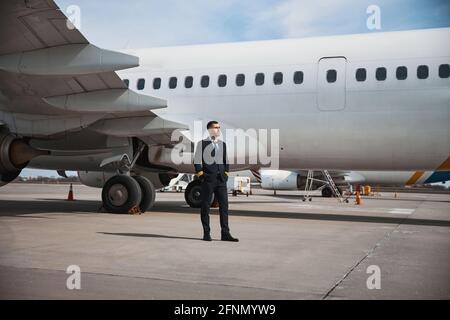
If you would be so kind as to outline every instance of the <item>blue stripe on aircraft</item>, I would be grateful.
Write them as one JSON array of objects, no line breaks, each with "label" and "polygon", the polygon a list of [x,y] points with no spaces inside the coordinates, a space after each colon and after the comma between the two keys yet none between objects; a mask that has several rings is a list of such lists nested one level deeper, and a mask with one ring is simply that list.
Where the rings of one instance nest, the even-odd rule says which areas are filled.
[{"label": "blue stripe on aircraft", "polygon": [[425,184],[431,183],[444,182],[449,181],[450,179],[450,171],[441,171],[439,172],[434,172],[425,182]]}]

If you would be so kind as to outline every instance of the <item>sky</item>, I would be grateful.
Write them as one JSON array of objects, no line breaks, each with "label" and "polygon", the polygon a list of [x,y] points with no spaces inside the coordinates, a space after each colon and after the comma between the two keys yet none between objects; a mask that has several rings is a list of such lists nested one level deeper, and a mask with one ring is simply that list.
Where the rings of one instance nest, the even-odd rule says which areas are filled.
[{"label": "sky", "polygon": [[270,0],[193,0],[189,1],[175,0],[131,0],[127,1],[103,0],[56,0],[58,4],[64,12],[71,5],[79,6],[81,15],[81,29],[90,41],[104,48],[115,49],[210,43],[238,41],[259,40],[373,32],[367,28],[367,8],[372,5],[379,6],[381,17],[381,29],[376,31],[391,31],[450,26],[450,0]]},{"label": "sky", "polygon": [[[450,0],[244,0],[127,0],[55,0],[61,9],[69,16],[74,16],[78,9],[80,14],[78,21],[81,31],[91,43],[106,49],[119,49],[229,42],[262,40],[377,32],[444,27],[450,27]],[[374,16],[374,12],[367,13],[367,9],[372,6],[379,8],[379,29],[369,29],[367,23]],[[56,172],[24,169],[21,176],[37,175],[52,176]]]}]

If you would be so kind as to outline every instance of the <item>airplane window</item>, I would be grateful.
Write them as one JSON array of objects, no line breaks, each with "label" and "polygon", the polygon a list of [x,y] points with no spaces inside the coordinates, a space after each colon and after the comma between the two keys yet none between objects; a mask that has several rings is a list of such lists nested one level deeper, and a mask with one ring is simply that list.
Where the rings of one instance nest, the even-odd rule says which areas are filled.
[{"label": "airplane window", "polygon": [[145,79],[139,79],[137,83],[137,89],[139,90],[143,90],[145,87]]},{"label": "airplane window", "polygon": [[283,82],[283,73],[281,72],[278,72],[274,73],[274,75],[273,80],[275,85],[281,85]]},{"label": "airplane window", "polygon": [[236,77],[236,85],[240,87],[244,86],[245,84],[245,75],[243,74],[238,74]]},{"label": "airplane window", "polygon": [[175,89],[177,86],[177,77],[171,77],[169,80],[169,88],[171,89]]},{"label": "airplane window", "polygon": [[337,71],[332,69],[333,70],[328,70],[327,73],[327,81],[328,83],[332,83],[336,82],[337,78]]},{"label": "airplane window", "polygon": [[257,73],[255,77],[255,82],[257,86],[261,86],[263,85],[265,81],[265,77],[264,73]]},{"label": "airplane window", "polygon": [[418,79],[427,79],[429,75],[429,70],[428,66],[424,65],[420,65],[422,66],[418,66],[417,71],[417,75]]},{"label": "airplane window", "polygon": [[227,76],[225,75],[220,75],[218,78],[218,86],[221,87],[225,87],[227,84]]},{"label": "airplane window", "polygon": [[153,89],[157,90],[161,88],[161,78],[155,78],[153,81]]},{"label": "airplane window", "polygon": [[187,76],[185,79],[185,88],[189,88],[188,89],[193,87],[193,77],[191,76]]},{"label": "airplane window", "polygon": [[387,72],[386,68],[382,67],[376,69],[376,78],[378,81],[382,81],[386,80],[387,76]]},{"label": "airplane window", "polygon": [[362,82],[366,80],[367,76],[367,73],[365,68],[359,68],[358,70],[357,68],[356,75],[356,79],[358,82]]},{"label": "airplane window", "polygon": [[398,80],[405,80],[407,77],[407,68],[405,66],[401,66],[397,68],[396,72],[396,76]]},{"label": "airplane window", "polygon": [[206,76],[202,76],[201,81],[201,86],[202,88],[206,88],[209,87],[210,80],[209,76],[205,75]]},{"label": "airplane window", "polygon": [[129,79],[125,79],[123,80],[127,88],[128,86],[129,88]]},{"label": "airplane window", "polygon": [[439,68],[439,77],[442,78],[449,78],[450,74],[450,65],[448,64],[441,64]]},{"label": "airplane window", "polygon": [[302,84],[304,79],[304,75],[302,71],[298,71],[294,73],[294,83],[297,84]]}]

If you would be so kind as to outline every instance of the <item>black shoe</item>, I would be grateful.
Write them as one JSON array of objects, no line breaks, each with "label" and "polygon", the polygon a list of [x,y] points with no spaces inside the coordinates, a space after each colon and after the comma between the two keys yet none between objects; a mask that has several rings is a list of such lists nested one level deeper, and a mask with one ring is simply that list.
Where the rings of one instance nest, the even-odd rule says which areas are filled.
[{"label": "black shoe", "polygon": [[221,239],[223,241],[238,242],[239,240],[239,239],[232,237],[230,233],[223,233]]},{"label": "black shoe", "polygon": [[212,241],[212,239],[209,233],[204,233],[203,240],[204,241]]}]

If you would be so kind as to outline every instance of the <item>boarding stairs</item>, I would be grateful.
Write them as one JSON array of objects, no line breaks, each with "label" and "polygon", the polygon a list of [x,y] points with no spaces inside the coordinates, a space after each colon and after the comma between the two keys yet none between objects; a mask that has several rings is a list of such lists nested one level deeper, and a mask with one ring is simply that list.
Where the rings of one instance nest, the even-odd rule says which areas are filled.
[{"label": "boarding stairs", "polygon": [[327,170],[323,170],[322,173],[325,180],[314,178],[314,171],[309,169],[307,177],[305,188],[305,194],[303,198],[303,202],[307,201],[312,201],[311,193],[313,190],[314,181],[320,182],[325,184],[321,188],[328,186],[330,187],[335,198],[337,198],[340,203],[348,203],[348,199],[343,196],[334,182],[332,177]]}]

